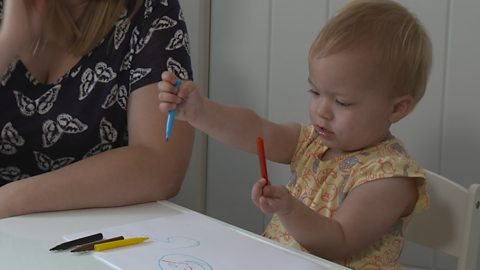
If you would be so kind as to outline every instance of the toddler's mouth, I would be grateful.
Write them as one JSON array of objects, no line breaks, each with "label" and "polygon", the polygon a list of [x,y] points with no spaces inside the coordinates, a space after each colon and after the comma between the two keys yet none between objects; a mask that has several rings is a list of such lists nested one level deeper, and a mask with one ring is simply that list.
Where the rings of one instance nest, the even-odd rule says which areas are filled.
[{"label": "toddler's mouth", "polygon": [[315,126],[315,128],[318,134],[325,136],[328,135],[332,135],[335,134],[331,131],[323,127],[317,126]]}]

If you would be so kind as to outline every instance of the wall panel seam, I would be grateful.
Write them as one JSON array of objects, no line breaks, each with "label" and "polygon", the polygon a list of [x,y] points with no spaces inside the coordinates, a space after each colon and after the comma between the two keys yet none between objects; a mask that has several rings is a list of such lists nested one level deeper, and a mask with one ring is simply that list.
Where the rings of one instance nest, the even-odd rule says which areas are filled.
[{"label": "wall panel seam", "polygon": [[449,69],[448,64],[450,61],[450,51],[451,47],[450,34],[452,30],[452,11],[453,1],[447,0],[447,12],[446,16],[445,39],[445,51],[443,67],[444,67],[443,74],[443,83],[442,100],[442,104],[440,128],[441,132],[440,137],[440,156],[438,160],[439,164],[439,174],[444,174],[443,165],[443,161],[445,153],[445,148],[446,142],[445,135],[447,127],[446,123],[447,93],[447,89]]},{"label": "wall panel seam", "polygon": [[[442,106],[440,120],[440,131],[441,129],[440,138],[440,156],[438,162],[439,174],[443,175],[444,173],[443,162],[445,154],[446,136],[445,136],[447,127],[446,122],[447,96],[448,86],[447,88],[448,83],[449,65],[450,59],[451,41],[450,39],[453,28],[452,23],[452,14],[453,1],[447,0],[446,7],[446,11],[445,40],[445,44],[443,70],[443,85],[441,100],[442,98]],[[432,269],[437,269],[437,260],[440,254],[436,251],[433,251]]]},{"label": "wall panel seam", "polygon": [[[268,49],[267,56],[267,67],[266,90],[265,109],[264,114],[266,118],[266,119],[270,119],[270,114],[269,116],[270,107],[269,109],[270,104],[269,100],[270,100],[270,84],[272,68],[271,69],[272,40],[273,8],[273,4],[272,0],[268,0],[268,25],[267,29],[268,33],[267,45]],[[262,214],[262,228],[265,229],[266,222],[267,216],[264,214]]]}]

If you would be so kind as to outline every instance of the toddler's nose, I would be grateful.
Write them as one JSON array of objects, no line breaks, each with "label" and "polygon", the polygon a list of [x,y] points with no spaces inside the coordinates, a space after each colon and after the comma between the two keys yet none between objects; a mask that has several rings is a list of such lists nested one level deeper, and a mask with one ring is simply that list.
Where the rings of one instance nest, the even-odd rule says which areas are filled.
[{"label": "toddler's nose", "polygon": [[325,99],[318,101],[316,108],[316,114],[322,118],[327,119],[329,120],[333,118],[333,115],[331,105],[329,101]]}]

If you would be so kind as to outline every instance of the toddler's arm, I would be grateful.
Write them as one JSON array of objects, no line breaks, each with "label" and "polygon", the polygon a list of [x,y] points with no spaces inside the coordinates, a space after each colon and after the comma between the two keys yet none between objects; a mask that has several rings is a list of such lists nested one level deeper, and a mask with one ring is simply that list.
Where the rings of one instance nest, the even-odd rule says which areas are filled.
[{"label": "toddler's arm", "polygon": [[315,212],[302,202],[291,195],[284,186],[272,185],[267,186],[265,180],[261,179],[255,183],[252,189],[252,201],[265,213],[276,214],[290,235],[302,246],[312,253],[323,258],[332,259],[343,259],[353,256],[366,249],[388,231],[400,217],[408,215],[412,210],[417,198],[416,185],[412,179],[404,178],[392,178],[372,181],[361,185],[349,193],[339,209],[328,209],[335,212],[330,219]]},{"label": "toddler's arm", "polygon": [[265,139],[266,157],[270,160],[283,163],[289,163],[295,150],[300,131],[300,125],[295,123],[277,124],[262,118],[252,110],[238,106],[232,106],[220,104],[212,101],[202,96],[193,82],[189,81],[183,81],[177,94],[174,83],[177,79],[173,73],[165,71],[162,75],[162,81],[157,85],[160,92],[158,96],[160,102],[159,108],[166,115],[170,109],[176,108],[176,112],[175,116],[177,120],[187,121],[193,126],[201,130],[221,142],[245,151],[255,153],[256,151],[256,137],[261,136]]}]

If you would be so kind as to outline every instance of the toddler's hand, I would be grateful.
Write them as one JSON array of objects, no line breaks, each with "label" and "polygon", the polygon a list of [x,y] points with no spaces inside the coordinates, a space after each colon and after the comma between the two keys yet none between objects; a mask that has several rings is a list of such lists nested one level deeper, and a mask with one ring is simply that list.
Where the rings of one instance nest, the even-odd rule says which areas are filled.
[{"label": "toddler's hand", "polygon": [[166,71],[162,73],[162,81],[158,83],[159,95],[158,93],[159,104],[159,108],[162,113],[167,114],[171,109],[176,109],[175,118],[179,120],[188,121],[192,121],[198,113],[202,102],[202,97],[199,92],[196,85],[191,81],[182,81],[178,93],[175,87],[175,83],[178,78],[171,72]]},{"label": "toddler's hand", "polygon": [[286,215],[292,211],[295,199],[283,185],[267,185],[266,179],[262,178],[253,185],[251,194],[251,198],[257,207],[259,207],[262,212],[272,214]]}]

